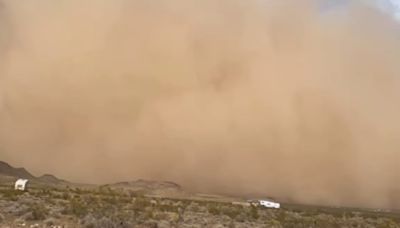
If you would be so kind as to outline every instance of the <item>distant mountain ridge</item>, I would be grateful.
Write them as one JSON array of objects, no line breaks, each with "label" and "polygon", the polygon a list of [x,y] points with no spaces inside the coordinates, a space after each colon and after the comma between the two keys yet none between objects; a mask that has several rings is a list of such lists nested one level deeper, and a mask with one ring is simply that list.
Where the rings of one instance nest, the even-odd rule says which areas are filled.
[{"label": "distant mountain ridge", "polygon": [[0,161],[0,175],[15,177],[19,178],[30,179],[34,179],[35,177],[24,168],[17,168],[13,167],[7,163],[2,161]]},{"label": "distant mountain ridge", "polygon": [[52,175],[48,174],[42,175],[44,176],[37,177],[32,174],[24,168],[16,168],[7,163],[3,161],[0,161],[0,175],[4,176],[8,176],[10,177],[26,179],[40,181],[38,182],[53,183],[58,183],[67,182],[64,180],[62,180]]},{"label": "distant mountain ridge", "polygon": [[119,182],[114,184],[108,185],[110,186],[119,187],[134,188],[151,190],[158,189],[172,189],[181,190],[181,186],[173,182],[165,181],[155,181],[139,179],[139,180],[127,182]]},{"label": "distant mountain ridge", "polygon": [[45,174],[37,178],[36,179],[43,182],[54,183],[55,183],[68,182],[64,180],[58,178],[53,175],[49,174]]},{"label": "distant mountain ridge", "polygon": [[141,179],[134,181],[120,182],[112,184],[103,185],[104,187],[108,187],[113,188],[141,192],[147,195],[156,195],[173,196],[177,196],[177,195],[181,196],[185,193],[181,186],[173,182],[166,181],[162,181],[146,180]]}]

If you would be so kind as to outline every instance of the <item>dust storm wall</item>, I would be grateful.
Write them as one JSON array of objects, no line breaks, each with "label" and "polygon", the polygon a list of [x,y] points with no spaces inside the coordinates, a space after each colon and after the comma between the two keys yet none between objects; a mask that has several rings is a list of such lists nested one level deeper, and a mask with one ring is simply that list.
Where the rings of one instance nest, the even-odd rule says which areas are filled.
[{"label": "dust storm wall", "polygon": [[40,173],[49,172],[74,181],[102,183],[140,178],[165,179],[175,181],[194,191],[225,193],[240,195],[267,195],[296,202],[344,205],[399,207],[397,176],[400,122],[399,87],[400,58],[399,25],[389,17],[357,2],[350,2],[342,9],[321,12],[318,1],[241,1],[237,0],[207,1],[108,1],[104,0],[92,1],[49,0],[29,1],[2,0],[0,6],[0,158]]}]

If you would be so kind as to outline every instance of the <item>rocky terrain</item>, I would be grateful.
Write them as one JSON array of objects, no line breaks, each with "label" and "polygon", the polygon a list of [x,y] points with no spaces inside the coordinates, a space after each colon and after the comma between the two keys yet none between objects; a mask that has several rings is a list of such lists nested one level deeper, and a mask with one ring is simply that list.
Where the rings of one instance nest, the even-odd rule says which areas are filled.
[{"label": "rocky terrain", "polygon": [[[248,204],[245,199],[189,193],[185,192],[183,188],[175,183],[143,180],[124,182],[102,186],[86,185],[78,185],[64,181],[50,175],[35,177],[24,169],[17,169],[5,163],[1,163],[2,177],[0,187],[0,227],[76,227],[99,228],[158,227],[301,227],[333,227],[400,227],[400,214],[395,212],[342,208],[336,208],[283,204],[281,209],[269,209]],[[32,183],[26,192],[14,191],[11,180],[16,179],[21,174],[32,176]]]}]

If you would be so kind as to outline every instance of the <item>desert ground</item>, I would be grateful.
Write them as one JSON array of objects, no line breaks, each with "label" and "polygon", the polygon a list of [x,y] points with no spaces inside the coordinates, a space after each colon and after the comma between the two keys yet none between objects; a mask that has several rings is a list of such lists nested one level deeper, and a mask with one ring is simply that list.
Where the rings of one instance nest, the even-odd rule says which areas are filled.
[{"label": "desert ground", "polygon": [[[326,228],[343,227],[394,227],[400,227],[400,213],[393,211],[366,209],[313,206],[309,205],[299,205],[281,202],[281,209],[270,209],[248,203],[248,199],[244,198],[205,194],[189,192],[177,184],[170,182],[141,180],[104,185],[74,184],[51,175],[36,177],[23,168],[17,169],[3,162],[0,171],[0,227],[54,227],[117,228],[140,227],[273,227],[277,228],[296,227],[322,227]],[[30,177],[30,181],[26,191],[18,191],[14,189],[14,183],[18,176]]]}]

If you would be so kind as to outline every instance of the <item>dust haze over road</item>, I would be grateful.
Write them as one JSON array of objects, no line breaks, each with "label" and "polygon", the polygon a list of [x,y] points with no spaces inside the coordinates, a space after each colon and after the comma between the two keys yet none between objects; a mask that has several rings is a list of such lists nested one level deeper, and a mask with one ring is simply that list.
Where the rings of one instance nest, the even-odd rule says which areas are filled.
[{"label": "dust haze over road", "polygon": [[354,2],[348,4],[344,10],[321,13],[315,1],[208,0],[202,1],[161,0],[157,1],[99,0],[94,1],[49,0],[27,1],[0,0],[0,153],[2,159],[40,173],[47,172],[75,181],[102,183],[139,178],[173,180],[194,191],[219,192],[242,195],[263,194],[303,203],[399,208],[400,117],[400,27],[394,20],[378,11]]}]

